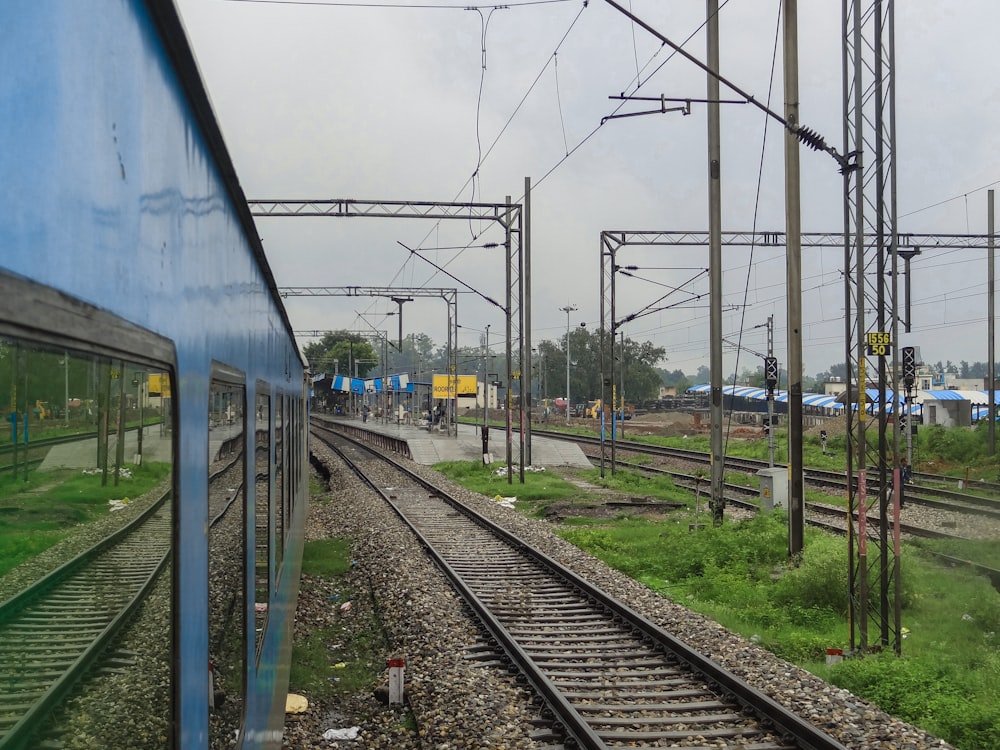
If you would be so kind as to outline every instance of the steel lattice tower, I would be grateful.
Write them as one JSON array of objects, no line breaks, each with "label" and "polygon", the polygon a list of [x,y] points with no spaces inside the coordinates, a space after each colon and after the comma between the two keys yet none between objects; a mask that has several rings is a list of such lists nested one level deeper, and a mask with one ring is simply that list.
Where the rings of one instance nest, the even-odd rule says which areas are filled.
[{"label": "steel lattice tower", "polygon": [[[896,313],[897,248],[894,53],[894,13],[892,0],[843,0],[843,74],[844,152],[854,162],[844,169],[845,330],[847,373],[847,459],[849,514],[850,640],[852,649],[892,645],[898,653],[900,645],[898,532],[889,535],[893,509],[889,486],[899,446],[898,431],[889,427],[889,399],[893,400],[892,414],[897,414],[898,317]],[[870,415],[865,412],[866,403],[875,398],[866,393],[869,381],[879,392]],[[854,414],[849,405],[857,401],[859,409]],[[875,626],[877,634],[869,634],[869,625]]]}]

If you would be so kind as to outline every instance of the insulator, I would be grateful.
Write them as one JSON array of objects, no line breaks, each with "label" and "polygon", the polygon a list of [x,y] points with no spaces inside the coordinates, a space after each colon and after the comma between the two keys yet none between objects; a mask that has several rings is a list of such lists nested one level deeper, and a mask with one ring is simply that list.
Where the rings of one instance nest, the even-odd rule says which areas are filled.
[{"label": "insulator", "polygon": [[800,126],[796,132],[797,136],[802,143],[813,150],[827,150],[827,146],[823,137],[817,132],[805,126]]}]

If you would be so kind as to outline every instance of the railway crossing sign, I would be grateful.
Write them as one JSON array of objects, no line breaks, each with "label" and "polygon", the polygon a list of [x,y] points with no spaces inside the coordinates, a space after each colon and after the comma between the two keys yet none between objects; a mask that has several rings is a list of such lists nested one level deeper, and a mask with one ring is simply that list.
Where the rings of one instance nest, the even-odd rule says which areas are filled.
[{"label": "railway crossing sign", "polygon": [[867,353],[870,356],[885,356],[890,353],[891,343],[891,334],[887,332],[870,332],[866,333]]}]

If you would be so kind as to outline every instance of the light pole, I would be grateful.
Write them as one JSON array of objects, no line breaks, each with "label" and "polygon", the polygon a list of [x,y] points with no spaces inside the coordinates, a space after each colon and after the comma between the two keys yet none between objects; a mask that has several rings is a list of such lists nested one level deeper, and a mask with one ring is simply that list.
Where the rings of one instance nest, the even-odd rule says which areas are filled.
[{"label": "light pole", "polygon": [[488,422],[489,416],[489,399],[490,391],[489,386],[490,382],[489,377],[489,349],[488,340],[490,324],[486,324],[485,328],[484,349],[484,374],[483,389],[484,401],[483,424],[481,436],[482,444],[483,458],[484,464],[488,461],[489,447],[489,427]]},{"label": "light pole", "polygon": [[69,425],[68,374],[69,359],[68,350],[64,350],[64,357],[62,362],[64,365],[64,425],[67,429]]},{"label": "light pole", "polygon": [[144,382],[146,373],[141,371],[136,373],[133,383],[136,387],[137,393],[137,402],[139,422],[137,434],[137,464],[141,464],[143,449],[143,404]]},{"label": "light pole", "polygon": [[566,334],[566,424],[570,426],[570,341],[569,337],[570,333],[570,313],[579,309],[573,305],[568,305],[559,309],[566,312],[567,319]]}]

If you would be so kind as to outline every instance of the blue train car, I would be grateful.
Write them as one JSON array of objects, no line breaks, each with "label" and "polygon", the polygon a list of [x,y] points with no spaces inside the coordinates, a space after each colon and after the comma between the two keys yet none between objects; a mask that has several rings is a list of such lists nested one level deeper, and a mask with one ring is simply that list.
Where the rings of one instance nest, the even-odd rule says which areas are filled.
[{"label": "blue train car", "polygon": [[[13,0],[0,4],[0,396],[4,426],[0,440],[0,705],[18,705],[17,714],[0,722],[0,747],[166,748],[279,747],[306,506],[307,373],[177,13],[171,2],[131,0]],[[51,595],[85,551],[101,544],[117,545],[111,567],[76,592],[72,608],[56,610],[70,595]],[[48,631],[36,632],[39,616],[24,616],[30,606],[46,613]],[[148,534],[129,546],[112,534]]]}]

